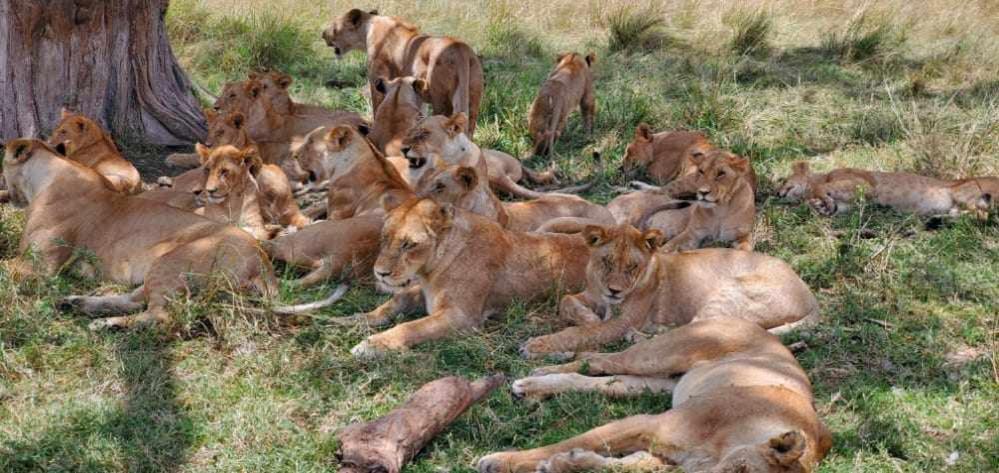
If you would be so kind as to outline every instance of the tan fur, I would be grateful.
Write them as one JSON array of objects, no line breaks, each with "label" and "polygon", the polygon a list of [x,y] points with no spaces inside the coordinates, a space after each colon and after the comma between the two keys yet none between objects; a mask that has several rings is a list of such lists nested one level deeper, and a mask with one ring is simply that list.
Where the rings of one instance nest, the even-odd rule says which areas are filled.
[{"label": "tan fur", "polygon": [[370,325],[384,325],[396,314],[424,307],[429,315],[371,336],[352,350],[356,357],[376,356],[384,351],[405,349],[424,342],[444,338],[465,331],[478,329],[487,317],[515,301],[531,300],[557,288],[572,289],[582,287],[584,270],[590,250],[579,236],[547,234],[543,235],[507,231],[492,221],[448,205],[440,205],[429,199],[415,199],[401,205],[389,213],[382,231],[382,242],[374,273],[379,285],[395,293],[392,299],[359,319]]},{"label": "tan fur", "polygon": [[[579,196],[560,194],[550,194],[537,199],[521,202],[503,202],[502,204],[508,217],[506,228],[515,231],[531,231],[536,230],[547,222],[559,218],[578,218],[611,225],[614,221],[612,216],[604,207],[589,202]],[[474,200],[474,192],[478,183],[478,178],[473,168],[461,166],[450,166],[435,173],[420,191],[420,195],[431,198],[440,203],[450,203],[459,208],[473,207],[468,202],[470,198]]]},{"label": "tan fur", "polygon": [[281,236],[263,244],[265,248],[272,258],[283,261],[297,268],[308,269],[309,273],[296,282],[300,287],[310,287],[342,275],[349,267],[351,279],[371,278],[373,264],[378,252],[379,241],[383,218],[374,214],[340,220],[330,220],[318,222],[290,235]]},{"label": "tan fur", "polygon": [[528,125],[533,142],[534,153],[538,155],[546,155],[551,152],[555,142],[564,130],[569,114],[577,105],[581,108],[586,132],[591,134],[595,112],[595,98],[592,69],[595,56],[592,52],[585,57],[576,53],[565,53],[558,56],[554,69],[542,85],[530,111]]},{"label": "tan fur", "polygon": [[479,473],[525,473],[532,472],[565,473],[603,466],[614,457],[629,455],[626,465],[641,471],[657,471],[672,464],[688,472],[728,473],[811,473],[832,447],[832,436],[816,414],[810,381],[792,354],[778,338],[753,323],[739,319],[712,319],[692,322],[617,353],[590,353],[575,362],[536,370],[534,376],[514,382],[514,394],[541,397],[564,391],[595,391],[613,395],[634,395],[650,389],[672,393],[671,409],[659,415],[638,415],[613,422],[555,444],[526,451],[494,453],[478,460]]},{"label": "tan fur", "polygon": [[368,136],[374,145],[387,156],[402,156],[402,142],[409,131],[422,117],[422,104],[427,101],[428,85],[424,80],[408,76],[391,79],[377,78],[375,84],[375,89],[385,96],[375,111],[371,131]]},{"label": "tan fur", "polygon": [[[105,279],[121,284],[142,285],[130,295],[68,298],[65,302],[93,315],[117,315],[140,311],[145,302],[148,308],[139,315],[113,317],[96,321],[90,327],[97,328],[169,321],[168,299],[202,284],[207,276],[214,273],[225,276],[237,290],[252,289],[269,296],[276,291],[276,283],[268,261],[252,236],[234,227],[219,224],[185,211],[155,202],[114,192],[107,180],[89,168],[58,156],[44,143],[34,140],[14,140],[7,144],[3,170],[14,200],[28,205],[27,220],[19,250],[22,255],[30,248],[40,257],[42,275],[53,275],[70,263],[77,247],[96,256],[97,266],[84,265]],[[19,257],[11,263],[15,274],[32,274],[31,263]]]},{"label": "tan fur", "polygon": [[669,240],[666,246],[667,251],[696,249],[707,241],[735,242],[737,249],[748,251],[753,249],[752,233],[755,215],[755,196],[750,184],[751,166],[747,159],[722,150],[713,150],[703,155],[692,156],[698,171],[689,174],[663,188],[663,193],[670,197],[687,200],[693,203],[689,208],[664,212],[648,211],[642,227],[660,229]]},{"label": "tan fur", "polygon": [[131,194],[141,191],[141,178],[135,167],[123,157],[110,137],[97,123],[83,115],[70,112],[63,108],[60,121],[47,142],[53,147],[64,151],[65,156],[94,170],[105,177],[111,184],[113,189],[119,192]]},{"label": "tan fur", "polygon": [[693,162],[693,155],[703,154],[714,148],[704,135],[698,132],[680,131],[653,133],[649,125],[642,123],[637,128],[633,139],[626,149],[622,167],[626,176],[634,177],[642,170],[657,184],[666,184],[693,171],[696,166]]},{"label": "tan fur", "polygon": [[981,216],[993,205],[997,178],[977,178],[954,180],[943,180],[909,173],[869,171],[851,168],[839,168],[826,173],[812,173],[807,162],[796,162],[792,173],[779,190],[779,196],[790,201],[806,200],[810,206],[822,215],[831,215],[849,210],[855,198],[860,194],[880,205],[891,207],[899,211],[927,216],[942,215],[956,215],[964,211],[971,211]]},{"label": "tan fur", "polygon": [[508,218],[500,201],[491,190],[488,163],[480,148],[471,141],[465,133],[468,122],[463,112],[450,117],[435,115],[424,119],[411,129],[403,143],[404,154],[410,164],[408,180],[417,192],[425,191],[432,176],[438,171],[452,165],[466,166],[475,169],[477,179],[475,190],[463,199],[466,204],[462,208],[496,221],[504,226],[508,223]]},{"label": "tan fur", "polygon": [[310,181],[321,183],[328,180],[327,219],[343,219],[368,214],[382,214],[380,199],[387,194],[391,194],[400,202],[412,197],[412,190],[390,162],[355,128],[342,125],[328,129],[318,129],[308,135],[305,143],[296,155],[296,159],[309,174]]},{"label": "tan fur", "polygon": [[357,9],[352,9],[332,22],[322,35],[327,44],[333,48],[338,58],[351,50],[364,50],[367,54],[368,78],[371,94],[372,111],[376,111],[385,96],[376,89],[376,81],[380,78],[392,79],[403,76],[412,76],[426,81],[428,88],[426,94],[435,114],[451,115],[460,112],[465,113],[470,121],[468,132],[471,137],[474,133],[484,82],[482,67],[478,57],[467,44],[454,38],[423,35],[413,26],[397,18],[375,14]]},{"label": "tan fur", "polygon": [[[575,352],[594,348],[623,338],[631,332],[650,326],[675,326],[714,317],[738,318],[755,323],[766,329],[789,330],[789,325],[807,318],[812,324],[818,316],[817,302],[808,287],[785,262],[762,254],[724,249],[705,249],[680,253],[665,253],[657,250],[662,242],[662,235],[658,230],[638,231],[633,226],[622,225],[610,228],[590,226],[582,234],[593,249],[586,269],[587,289],[581,293],[564,297],[559,305],[562,318],[579,325],[554,334],[535,338],[524,344],[523,353],[532,357],[554,352]],[[620,306],[620,315],[614,318],[603,317],[615,306]]]}]

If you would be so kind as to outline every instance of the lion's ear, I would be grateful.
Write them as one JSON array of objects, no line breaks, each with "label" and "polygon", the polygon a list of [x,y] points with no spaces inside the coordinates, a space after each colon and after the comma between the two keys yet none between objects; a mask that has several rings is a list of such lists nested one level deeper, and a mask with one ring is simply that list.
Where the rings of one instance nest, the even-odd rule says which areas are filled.
[{"label": "lion's ear", "polygon": [[66,107],[62,107],[60,111],[60,119],[64,120],[65,119],[73,115],[73,113]]},{"label": "lion's ear", "polygon": [[347,18],[349,22],[355,27],[360,25],[364,19],[366,15],[370,15],[369,14],[359,9],[354,8],[350,10],[347,14]]},{"label": "lion's ear", "polygon": [[262,159],[260,158],[259,149],[255,144],[252,144],[241,150],[242,165],[246,167],[252,175],[255,175],[259,172],[263,165]]},{"label": "lion's ear", "polygon": [[255,99],[259,97],[261,90],[261,86],[259,82],[255,81],[249,81],[245,86],[245,90],[248,96]]},{"label": "lion's ear", "polygon": [[729,157],[728,162],[729,166],[738,173],[743,174],[748,172],[750,168],[750,163],[747,157],[740,156],[737,155]]},{"label": "lion's ear", "polygon": [[467,115],[463,112],[457,112],[451,117],[450,117],[445,125],[445,128],[450,136],[453,137],[465,132],[468,121]]},{"label": "lion's ear", "polygon": [[810,164],[806,161],[798,161],[792,164],[792,170],[793,174],[800,175],[807,175],[811,173],[810,168]]},{"label": "lion's ear", "polygon": [[388,93],[387,92],[386,80],[382,77],[378,77],[375,82],[375,90],[379,93],[384,94]]},{"label": "lion's ear", "polygon": [[204,165],[207,163],[211,153],[211,149],[201,143],[197,143],[195,146],[195,151],[199,156],[201,164]]},{"label": "lion's ear", "polygon": [[242,128],[245,122],[245,115],[239,111],[231,113],[228,117],[228,123],[234,128],[238,130]]},{"label": "lion's ear", "polygon": [[635,138],[642,141],[653,141],[653,132],[650,126],[643,122],[638,125],[635,132]]},{"label": "lion's ear", "polygon": [[588,67],[592,67],[596,60],[596,55],[594,52],[590,52],[586,57],[585,55],[585,60],[588,66]]},{"label": "lion's ear", "polygon": [[463,188],[469,191],[475,188],[478,183],[478,177],[473,167],[463,166],[456,169],[455,174],[456,181],[461,184]]},{"label": "lion's ear", "polygon": [[328,132],[326,136],[326,141],[334,146],[335,150],[341,150],[350,144],[351,138],[350,127],[345,125],[342,125],[335,127]]},{"label": "lion's ear", "polygon": [[413,88],[421,98],[424,102],[430,102],[430,89],[429,84],[426,80],[418,78],[413,81],[412,86]]},{"label": "lion's ear", "polygon": [[7,143],[5,147],[6,152],[8,155],[8,159],[12,159],[14,163],[23,163],[33,156],[33,150],[37,147],[37,143],[35,140],[27,139],[15,139]]},{"label": "lion's ear", "polygon": [[665,243],[664,235],[660,230],[654,229],[646,230],[642,235],[642,240],[645,246],[649,250],[654,251],[660,247]]},{"label": "lion's ear", "polygon": [[788,431],[769,440],[767,447],[766,453],[768,460],[775,464],[785,466],[789,466],[798,460],[804,454],[807,445],[806,440],[802,434],[796,431]]},{"label": "lion's ear", "polygon": [[284,73],[274,73],[275,80],[274,81],[279,88],[283,90],[287,90],[293,82],[293,78],[289,75]]},{"label": "lion's ear", "polygon": [[555,62],[556,64],[560,63],[563,59],[573,53],[569,52],[562,52],[564,53],[560,53],[556,56],[556,60]]},{"label": "lion's ear", "polygon": [[604,227],[597,225],[588,225],[582,230],[582,235],[586,243],[591,247],[599,247],[607,241],[607,231]]}]

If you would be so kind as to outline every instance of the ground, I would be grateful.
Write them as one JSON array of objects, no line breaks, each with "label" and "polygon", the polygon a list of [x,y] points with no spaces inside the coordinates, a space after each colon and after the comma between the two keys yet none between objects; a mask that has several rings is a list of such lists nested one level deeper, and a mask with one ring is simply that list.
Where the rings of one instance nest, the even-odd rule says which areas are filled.
[{"label": "ground", "polygon": [[[825,321],[814,333],[784,338],[807,345],[797,356],[815,384],[818,411],[834,433],[834,447],[818,471],[974,472],[999,470],[999,379],[996,362],[999,298],[999,229],[994,214],[989,221],[922,219],[867,205],[832,219],[778,201],[772,190],[794,160],[807,159],[820,171],[843,165],[951,176],[997,174],[999,163],[999,4],[983,1],[765,1],[675,0],[655,2],[553,0],[409,2],[394,0],[354,5],[344,1],[174,0],[166,16],[174,51],[199,87],[209,92],[257,67],[275,67],[296,76],[295,99],[368,113],[361,90],[364,56],[354,52],[338,63],[318,35],[328,20],[354,6],[405,17],[428,31],[466,38],[484,58],[487,86],[476,138],[483,146],[528,155],[527,113],[534,94],[560,50],[596,51],[598,119],[590,137],[574,114],[553,158],[526,161],[538,169],[554,163],[566,181],[595,181],[590,197],[603,203],[624,180],[617,167],[637,122],[647,121],[659,129],[686,128],[704,131],[716,143],[750,157],[761,179],[756,250],[788,260],[817,294]],[[89,333],[84,318],[55,310],[60,296],[116,289],[71,274],[19,286],[0,276],[0,471],[335,471],[336,428],[388,412],[421,384],[445,375],[525,374],[538,363],[520,360],[516,347],[528,337],[554,330],[557,293],[539,303],[515,305],[473,337],[430,344],[376,363],[353,361],[348,349],[372,332],[366,328],[344,330],[329,319],[372,308],[387,296],[357,286],[337,307],[294,322],[246,314],[238,308],[249,301],[210,294],[177,301],[173,310],[185,329],[178,339],[157,332]],[[477,406],[431,443],[406,472],[469,471],[477,457],[492,451],[548,444],[624,416],[668,409],[669,397],[649,394],[633,400],[611,400],[588,394],[563,395],[543,403],[517,401],[504,389]],[[0,207],[0,258],[13,256],[24,216],[18,210]],[[285,302],[319,298],[333,285],[306,292],[282,291]],[[164,150],[126,147],[131,158],[160,156]],[[347,85],[337,89],[323,87],[331,79]]]}]

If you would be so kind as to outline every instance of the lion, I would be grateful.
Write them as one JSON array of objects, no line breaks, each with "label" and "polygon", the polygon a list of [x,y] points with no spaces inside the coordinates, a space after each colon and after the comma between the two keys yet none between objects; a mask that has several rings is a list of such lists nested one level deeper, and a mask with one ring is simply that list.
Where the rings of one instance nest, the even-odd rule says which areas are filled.
[{"label": "lion", "polygon": [[[677,209],[676,203],[670,202],[659,208],[648,209],[640,227],[660,229],[669,240],[665,246],[666,250],[688,250],[700,247],[705,241],[735,242],[735,248],[746,251],[753,250],[752,233],[755,215],[755,196],[750,181],[751,165],[746,158],[716,148],[701,156],[691,156],[698,170],[675,181],[663,188],[661,192],[669,197],[691,202],[689,207]],[[660,212],[661,207],[667,211]]]},{"label": "lion", "polygon": [[325,220],[308,226],[294,233],[282,236],[261,243],[271,258],[285,262],[294,267],[309,270],[308,274],[295,281],[296,286],[306,288],[321,284],[334,277],[343,275],[348,268],[350,277],[355,280],[371,277],[374,261],[378,253],[380,235],[384,217],[377,215],[367,215],[339,220]]},{"label": "lion", "polygon": [[688,472],[732,473],[737,472],[772,473],[812,472],[832,447],[832,435],[816,413],[810,380],[791,352],[776,337],[754,323],[737,318],[712,318],[693,322],[637,344],[620,353],[591,353],[574,362],[535,370],[534,376],[514,382],[513,393],[524,396],[541,397],[564,391],[595,391],[613,395],[633,395],[649,390],[672,393],[671,408],[662,414],[633,416],[610,423],[555,444],[530,450],[494,453],[478,460],[479,473],[506,473],[594,471],[608,467],[621,467],[633,471],[671,471],[675,465]]},{"label": "lion", "polygon": [[546,155],[553,151],[554,143],[561,135],[569,115],[578,103],[583,116],[584,126],[587,133],[591,133],[596,110],[592,68],[597,56],[592,52],[585,57],[576,53],[564,53],[559,55],[553,70],[542,85],[530,111],[528,127],[533,141],[533,150],[535,155]]},{"label": "lion", "polygon": [[[18,139],[7,142],[3,170],[14,204],[27,207],[27,217],[17,257],[8,264],[15,279],[39,275],[52,276],[71,266],[79,267],[84,274],[139,288],[127,294],[100,296],[71,296],[60,301],[60,308],[76,308],[90,316],[111,316],[93,321],[89,328],[128,327],[171,322],[167,306],[170,299],[202,286],[213,273],[225,278],[237,291],[252,291],[269,298],[277,292],[277,283],[268,259],[254,238],[236,227],[220,224],[194,214],[156,202],[116,192],[107,179],[84,165],[62,157],[46,143],[30,139]],[[27,258],[28,252],[37,255],[39,270]],[[77,258],[81,251],[89,252],[93,258]]]},{"label": "lion", "polygon": [[[288,182],[280,168],[274,165],[264,165],[255,146],[251,145],[242,149],[227,145],[209,148],[198,143],[195,148],[202,160],[203,180],[195,193],[204,206],[195,212],[222,223],[229,223],[242,228],[261,240],[270,239],[278,228],[268,228],[269,224],[298,229],[310,224],[311,220],[303,215],[293,197]],[[257,183],[261,181],[270,183],[265,187]]]},{"label": "lion", "polygon": [[468,44],[451,37],[439,37],[421,34],[416,27],[400,19],[352,8],[347,13],[336,19],[323,31],[322,36],[328,46],[332,47],[338,59],[351,50],[365,50],[367,54],[367,76],[371,93],[371,110],[376,111],[385,96],[376,89],[376,81],[382,77],[390,79],[402,76],[411,76],[424,80],[428,86],[426,94],[434,114],[451,115],[460,112],[465,113],[469,119],[468,135],[473,137],[484,84],[484,77],[481,63],[478,57]]},{"label": "lion", "polygon": [[399,203],[413,196],[411,188],[397,171],[362,133],[366,128],[357,129],[351,126],[341,125],[330,129],[320,128],[307,135],[305,142],[294,157],[308,174],[310,182],[318,185],[327,181],[328,191],[326,213],[328,220],[343,219],[362,215],[382,213],[381,198],[386,195],[393,195]]},{"label": "lion", "polygon": [[793,171],[779,190],[779,196],[789,201],[798,201],[805,199],[817,213],[827,216],[847,212],[858,194],[863,194],[878,204],[900,211],[925,216],[955,216],[965,210],[982,217],[982,210],[987,210],[996,189],[996,178],[979,178],[947,180],[901,172],[887,172],[869,171],[852,168],[839,168],[826,173],[812,173],[808,162],[800,161],[793,164]]},{"label": "lion", "polygon": [[354,355],[361,358],[374,357],[391,350],[402,350],[424,342],[444,338],[460,332],[479,328],[487,317],[514,302],[538,298],[554,288],[578,289],[584,285],[583,275],[589,256],[589,247],[578,235],[538,234],[507,231],[494,221],[447,204],[438,204],[431,199],[421,198],[404,202],[389,212],[383,226],[380,252],[373,268],[377,284],[395,294],[390,300],[368,313],[355,316],[352,320],[374,326],[387,324],[394,315],[425,307],[429,315],[368,337],[351,350]]},{"label": "lion", "polygon": [[[531,339],[521,348],[524,355],[532,358],[548,353],[581,351],[619,340],[648,326],[675,326],[713,317],[740,318],[780,333],[805,325],[814,324],[818,317],[818,306],[815,297],[793,269],[781,260],[757,253],[715,248],[678,253],[659,251],[664,239],[658,230],[641,231],[628,224],[610,227],[588,226],[582,235],[593,250],[586,269],[587,289],[579,294],[565,296],[560,303],[559,316],[578,325],[554,334]],[[609,319],[605,317],[613,306],[620,306],[620,315]]]},{"label": "lion", "polygon": [[403,76],[390,79],[380,77],[375,80],[375,90],[382,94],[384,98],[375,110],[371,130],[368,136],[375,146],[387,156],[401,156],[402,141],[410,129],[423,117],[422,104],[429,101],[429,86],[425,80],[409,76]]},{"label": "lion", "polygon": [[109,135],[103,130],[99,124],[83,115],[71,112],[64,108],[61,112],[61,120],[47,141],[53,148],[70,159],[93,169],[107,179],[116,191],[132,195],[142,190],[140,173],[128,160],[123,157]]},{"label": "lion", "polygon": [[627,146],[622,165],[623,175],[633,178],[642,170],[655,184],[664,185],[694,170],[695,166],[692,159],[693,155],[701,155],[714,148],[705,135],[699,132],[683,131],[662,132],[653,134],[651,127],[644,123],[637,126],[632,142]]},{"label": "lion", "polygon": [[[502,202],[507,218],[506,228],[513,231],[534,231],[547,222],[557,219],[584,219],[588,221],[610,224],[614,223],[613,216],[602,206],[590,202],[578,196],[565,194],[549,194],[536,199],[520,202]],[[465,166],[450,166],[439,171],[427,181],[424,188],[416,190],[420,195],[431,198],[440,203],[449,203],[461,208],[469,208],[473,206],[466,203],[469,198],[473,198],[478,184],[478,176],[473,168]]]}]

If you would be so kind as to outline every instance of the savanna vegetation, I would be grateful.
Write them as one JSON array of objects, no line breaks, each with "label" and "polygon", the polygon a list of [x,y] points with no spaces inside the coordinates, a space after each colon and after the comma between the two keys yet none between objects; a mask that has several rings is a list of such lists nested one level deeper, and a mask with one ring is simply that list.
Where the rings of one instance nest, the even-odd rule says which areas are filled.
[{"label": "savanna vegetation", "polygon": [[[527,112],[558,51],[596,51],[597,113],[593,136],[587,136],[575,114],[552,157],[527,159],[535,169],[554,165],[565,182],[595,182],[586,197],[605,203],[625,181],[618,168],[637,123],[704,131],[716,144],[749,157],[762,180],[757,200],[757,250],[788,260],[817,295],[826,322],[806,334],[786,336],[785,343],[804,342],[797,358],[813,380],[820,414],[834,433],[834,446],[820,472],[999,471],[999,368],[996,357],[999,311],[999,228],[996,218],[923,219],[866,204],[832,219],[780,202],[773,190],[795,160],[806,159],[820,172],[839,166],[910,171],[945,177],[999,174],[999,4],[987,0],[867,1],[574,0],[382,1],[375,3],[278,0],[173,0],[166,15],[173,50],[200,90],[217,92],[223,83],[265,66],[294,75],[293,95],[297,100],[366,113],[364,56],[355,52],[336,62],[318,35],[328,20],[355,6],[404,17],[427,31],[463,37],[483,56],[487,84],[475,139],[483,146],[527,157]],[[335,430],[385,413],[425,382],[450,374],[477,376],[500,371],[520,377],[538,364],[518,357],[518,343],[555,328],[556,292],[544,303],[515,305],[473,337],[428,344],[409,352],[366,364],[353,359],[348,350],[374,329],[343,329],[330,320],[372,308],[388,296],[356,286],[338,306],[295,321],[247,313],[254,300],[225,296],[225,286],[174,302],[173,311],[182,326],[179,338],[153,330],[124,333],[90,333],[83,318],[56,309],[60,296],[113,289],[70,273],[17,286],[0,270],[0,471],[335,471]],[[406,472],[471,471],[475,458],[492,451],[550,444],[622,416],[668,409],[668,395],[616,401],[593,394],[563,395],[542,403],[516,400],[504,390],[476,406],[427,447]],[[0,206],[0,257],[14,254],[23,222],[22,211]],[[308,291],[283,290],[284,302],[320,298],[333,284]],[[126,155],[164,154],[166,150],[126,145]]]}]

